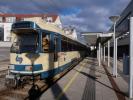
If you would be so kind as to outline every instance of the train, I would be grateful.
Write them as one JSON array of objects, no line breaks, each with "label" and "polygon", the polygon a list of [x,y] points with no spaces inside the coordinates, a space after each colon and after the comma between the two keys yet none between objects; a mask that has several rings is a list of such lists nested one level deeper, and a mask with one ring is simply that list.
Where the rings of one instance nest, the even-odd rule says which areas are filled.
[{"label": "train", "polygon": [[57,27],[56,26],[44,23],[41,19],[32,18],[28,20],[30,21],[22,21],[16,22],[12,24],[11,33],[11,37],[12,45],[10,49],[10,63],[8,67],[8,73],[6,76],[6,84],[15,86],[19,80],[22,80],[26,78],[26,76],[32,77],[33,76],[39,76],[41,80],[42,79],[51,78],[67,69],[71,66],[73,62],[78,61],[83,58],[85,57],[87,48],[84,44],[76,40],[75,40],[64,34],[64,31]]}]

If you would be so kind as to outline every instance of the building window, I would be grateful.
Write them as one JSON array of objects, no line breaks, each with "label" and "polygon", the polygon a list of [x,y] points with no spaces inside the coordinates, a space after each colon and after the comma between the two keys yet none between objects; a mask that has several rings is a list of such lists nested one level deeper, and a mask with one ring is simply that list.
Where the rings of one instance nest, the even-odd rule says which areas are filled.
[{"label": "building window", "polygon": [[16,17],[6,17],[6,22],[11,22],[12,23],[16,21]]},{"label": "building window", "polygon": [[47,17],[47,22],[52,22],[52,17]]}]

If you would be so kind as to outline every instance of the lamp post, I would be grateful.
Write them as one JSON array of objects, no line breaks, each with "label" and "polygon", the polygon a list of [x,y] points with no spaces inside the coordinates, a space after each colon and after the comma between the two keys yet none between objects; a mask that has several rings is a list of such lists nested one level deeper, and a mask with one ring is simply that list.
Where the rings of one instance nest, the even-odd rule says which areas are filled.
[{"label": "lamp post", "polygon": [[114,50],[113,55],[113,75],[117,77],[117,60],[116,62],[117,58],[117,54],[116,51],[117,53],[116,49],[117,51],[116,47],[117,49],[116,44],[115,35],[116,31],[115,33],[116,29],[115,31],[116,23],[119,19],[121,17],[119,16],[110,16],[109,18],[113,23],[113,28],[114,32],[113,36],[114,44],[114,48],[113,52]]}]

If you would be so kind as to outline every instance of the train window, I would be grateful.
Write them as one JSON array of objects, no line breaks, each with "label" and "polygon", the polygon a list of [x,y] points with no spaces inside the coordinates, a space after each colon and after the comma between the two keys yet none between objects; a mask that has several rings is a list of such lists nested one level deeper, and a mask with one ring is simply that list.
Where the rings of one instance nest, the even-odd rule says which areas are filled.
[{"label": "train window", "polygon": [[56,36],[54,39],[54,61],[57,61],[58,59],[58,38]]},{"label": "train window", "polygon": [[66,40],[63,38],[61,42],[62,47],[61,45],[61,51],[77,51],[83,49],[79,44],[74,42],[75,41],[69,40],[71,39]]},{"label": "train window", "polygon": [[11,48],[11,52],[17,53],[18,51],[18,53],[31,52],[36,52],[38,43],[38,38],[37,34],[28,34],[25,33],[17,35],[16,39],[15,39]]},{"label": "train window", "polygon": [[73,46],[73,50],[76,51],[76,45],[74,44]]},{"label": "train window", "polygon": [[67,48],[67,44],[68,46],[67,42],[62,40],[61,44],[62,44],[61,48],[62,46],[61,51],[67,51],[68,49]]},{"label": "train window", "polygon": [[69,43],[68,48],[69,46],[69,51],[73,51],[73,44],[71,43]]},{"label": "train window", "polygon": [[71,51],[71,46],[69,42],[67,42],[67,51]]},{"label": "train window", "polygon": [[50,42],[49,35],[47,34],[43,34],[42,37],[42,44],[43,52],[49,52],[49,48],[50,44],[49,46]]},{"label": "train window", "polygon": [[74,51],[74,44],[72,42],[72,51]]}]

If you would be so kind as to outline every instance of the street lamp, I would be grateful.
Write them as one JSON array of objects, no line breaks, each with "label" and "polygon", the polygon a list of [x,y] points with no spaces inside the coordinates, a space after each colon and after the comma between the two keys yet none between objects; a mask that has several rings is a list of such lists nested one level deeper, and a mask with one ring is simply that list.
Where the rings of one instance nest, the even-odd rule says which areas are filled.
[{"label": "street lamp", "polygon": [[113,75],[116,76],[117,76],[117,64],[116,59],[117,61],[116,57],[117,59],[117,55],[116,51],[117,53],[116,49],[117,51],[116,47],[117,49],[116,45],[115,34],[116,33],[115,30],[116,24],[120,17],[121,16],[110,16],[109,18],[113,23],[113,28],[114,32],[113,36],[114,42],[114,48],[113,52],[114,50],[113,55],[113,61],[114,59],[113,64]]}]

